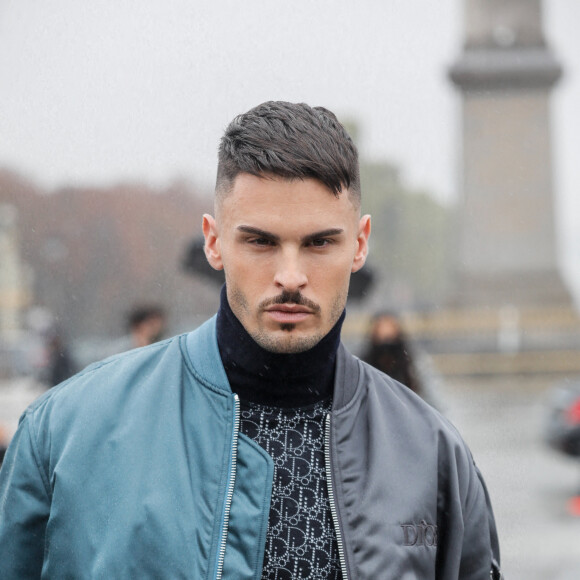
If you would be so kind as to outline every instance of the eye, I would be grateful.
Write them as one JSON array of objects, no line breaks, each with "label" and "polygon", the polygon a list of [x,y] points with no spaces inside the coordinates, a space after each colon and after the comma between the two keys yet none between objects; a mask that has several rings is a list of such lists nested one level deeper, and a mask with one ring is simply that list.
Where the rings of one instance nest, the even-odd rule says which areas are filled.
[{"label": "eye", "polygon": [[257,238],[250,238],[246,241],[251,244],[260,247],[266,247],[273,246],[274,242],[271,240],[267,238],[261,237]]},{"label": "eye", "polygon": [[332,243],[332,240],[327,238],[315,238],[315,239],[310,240],[309,245],[316,248],[322,248],[326,247]]}]

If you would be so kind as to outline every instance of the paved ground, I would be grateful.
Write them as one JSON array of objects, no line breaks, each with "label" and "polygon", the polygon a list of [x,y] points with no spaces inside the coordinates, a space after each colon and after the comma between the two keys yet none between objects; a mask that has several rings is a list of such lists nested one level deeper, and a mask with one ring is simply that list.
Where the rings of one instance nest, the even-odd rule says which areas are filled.
[{"label": "paved ground", "polygon": [[[488,484],[494,505],[501,539],[503,567],[507,580],[580,580],[580,518],[572,518],[566,514],[565,505],[569,496],[580,484],[580,465],[547,449],[541,439],[545,410],[546,391],[555,382],[551,379],[523,379],[469,380],[456,379],[443,385],[441,396],[446,405],[446,412],[462,432],[471,448]],[[0,423],[4,423],[10,433],[15,429],[19,413],[43,390],[30,381],[0,382]]]}]

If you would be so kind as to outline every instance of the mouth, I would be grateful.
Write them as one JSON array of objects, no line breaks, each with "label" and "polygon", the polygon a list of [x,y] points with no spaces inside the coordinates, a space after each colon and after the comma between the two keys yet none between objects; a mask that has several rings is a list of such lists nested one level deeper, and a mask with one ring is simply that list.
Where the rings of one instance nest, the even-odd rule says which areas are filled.
[{"label": "mouth", "polygon": [[292,304],[275,304],[268,307],[266,310],[267,315],[276,322],[281,323],[297,323],[306,319],[314,314],[312,310],[302,305]]}]

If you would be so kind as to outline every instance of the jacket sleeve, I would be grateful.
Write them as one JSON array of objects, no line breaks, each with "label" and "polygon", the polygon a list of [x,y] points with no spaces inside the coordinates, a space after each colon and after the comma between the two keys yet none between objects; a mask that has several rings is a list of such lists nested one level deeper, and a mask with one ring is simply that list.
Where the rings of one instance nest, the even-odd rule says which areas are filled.
[{"label": "jacket sleeve", "polygon": [[46,474],[42,471],[35,439],[32,432],[31,419],[29,415],[23,414],[18,429],[9,446],[0,473],[0,577],[4,580],[40,579],[42,569],[46,526],[50,509],[49,485]]},{"label": "jacket sleeve", "polygon": [[492,507],[484,480],[474,461],[470,450],[455,428],[451,424],[450,431],[444,431],[439,441],[438,525],[437,578],[463,580],[497,580],[501,578],[499,567],[500,558],[498,537]]},{"label": "jacket sleeve", "polygon": [[498,580],[502,578],[499,564],[500,560],[498,535],[493,512],[488,491],[482,476],[476,465],[472,464],[474,475],[472,482],[472,489],[464,517],[464,532],[459,579],[464,580],[486,579]]},{"label": "jacket sleeve", "polygon": [[479,470],[476,465],[476,472],[484,493],[489,527],[490,546],[491,554],[491,571],[490,576],[491,580],[501,580],[504,578],[500,568],[500,552],[498,534],[492,507],[488,491],[483,478]]}]

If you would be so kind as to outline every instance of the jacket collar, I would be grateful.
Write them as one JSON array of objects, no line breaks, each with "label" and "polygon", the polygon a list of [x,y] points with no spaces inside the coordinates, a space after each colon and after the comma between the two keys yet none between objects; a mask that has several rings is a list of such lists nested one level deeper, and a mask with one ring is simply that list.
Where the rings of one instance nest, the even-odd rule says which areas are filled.
[{"label": "jacket collar", "polygon": [[[221,359],[217,342],[216,321],[215,315],[195,330],[185,335],[185,357],[190,364],[192,372],[199,381],[211,389],[223,395],[227,395],[232,393]],[[339,412],[344,408],[348,406],[358,392],[360,385],[360,361],[348,351],[342,342],[337,349],[333,402],[333,411]]]},{"label": "jacket collar", "polygon": [[350,404],[360,390],[361,384],[360,361],[347,350],[342,342],[338,349],[336,359],[335,379],[333,401],[333,411],[339,412]]},{"label": "jacket collar", "polygon": [[194,331],[190,332],[186,335],[186,358],[191,364],[193,372],[197,379],[207,386],[215,390],[216,389],[222,394],[232,394],[225,370],[222,363],[218,348],[216,326],[216,315],[204,323]]}]

